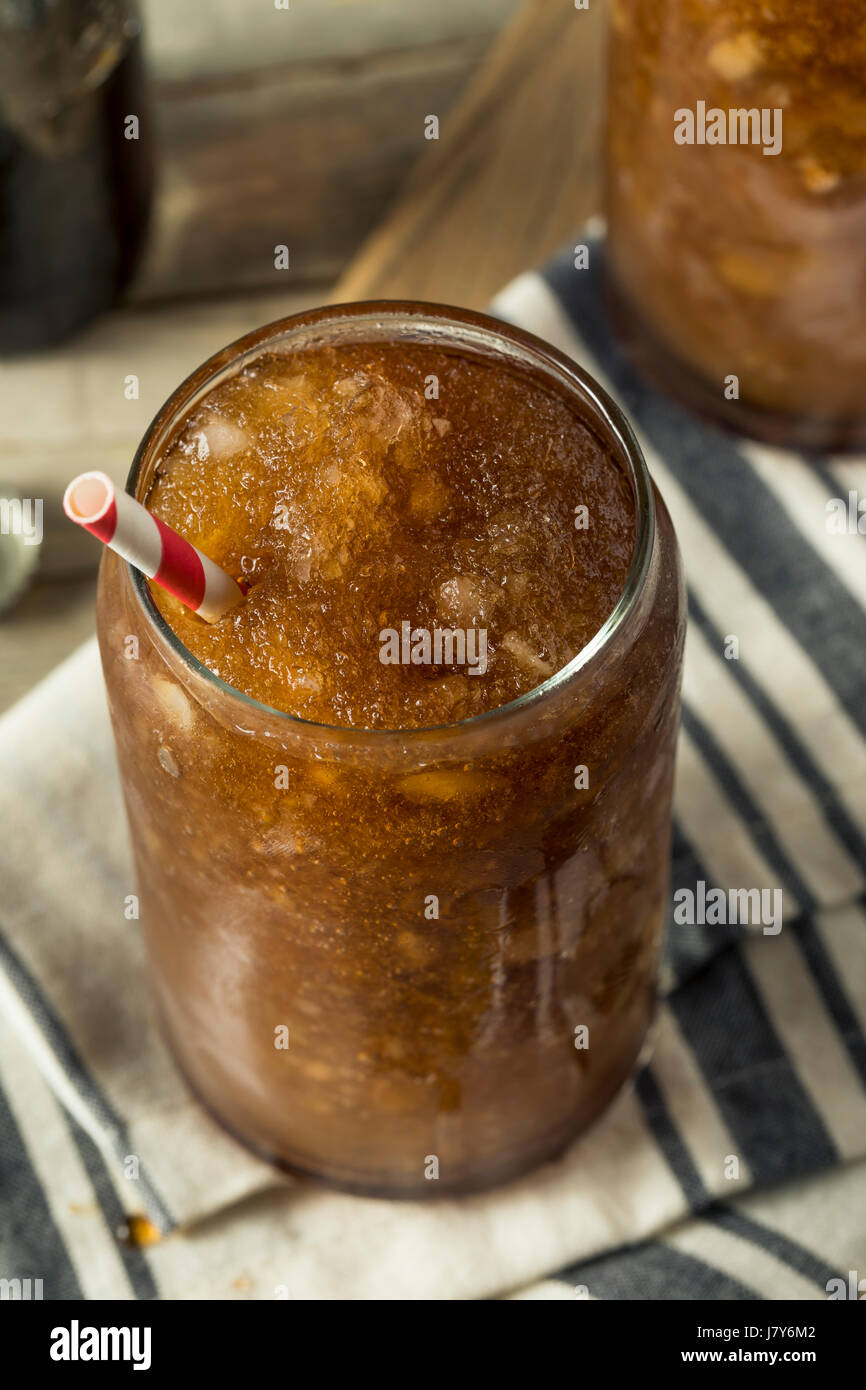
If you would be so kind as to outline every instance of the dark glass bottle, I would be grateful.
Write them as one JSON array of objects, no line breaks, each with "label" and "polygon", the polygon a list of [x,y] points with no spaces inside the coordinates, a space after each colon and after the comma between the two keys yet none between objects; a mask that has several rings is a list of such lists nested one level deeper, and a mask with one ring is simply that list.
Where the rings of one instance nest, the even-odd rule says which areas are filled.
[{"label": "dark glass bottle", "polygon": [[136,7],[127,0],[6,0],[0,8],[0,353],[9,354],[49,345],[80,327],[110,303],[131,278],[146,230],[152,187],[152,163],[139,23]]}]

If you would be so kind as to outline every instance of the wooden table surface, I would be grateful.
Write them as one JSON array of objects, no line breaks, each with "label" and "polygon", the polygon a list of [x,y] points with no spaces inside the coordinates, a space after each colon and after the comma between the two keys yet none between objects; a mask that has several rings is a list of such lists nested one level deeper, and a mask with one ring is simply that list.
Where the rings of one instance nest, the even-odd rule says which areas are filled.
[{"label": "wooden table surface", "polygon": [[[477,29],[396,53],[370,53],[285,71],[279,66],[219,76],[171,77],[156,88],[164,173],[150,252],[126,305],[104,316],[71,343],[33,357],[4,363],[0,372],[0,479],[26,496],[42,496],[52,521],[43,548],[43,573],[19,602],[0,616],[0,711],[10,705],[92,632],[96,544],[77,545],[56,521],[58,501],[68,477],[86,467],[101,467],[121,481],[143,430],[167,393],[204,357],[257,324],[330,298],[408,297],[482,307],[505,282],[561,246],[597,206],[603,3],[576,11],[572,0],[530,0],[497,38]],[[281,241],[294,249],[289,273],[273,270],[273,246]],[[433,113],[440,119],[439,141],[424,141],[424,118]],[[139,377],[139,399],[126,400],[123,381],[130,373]],[[291,185],[274,178],[275,164],[292,169]]]}]

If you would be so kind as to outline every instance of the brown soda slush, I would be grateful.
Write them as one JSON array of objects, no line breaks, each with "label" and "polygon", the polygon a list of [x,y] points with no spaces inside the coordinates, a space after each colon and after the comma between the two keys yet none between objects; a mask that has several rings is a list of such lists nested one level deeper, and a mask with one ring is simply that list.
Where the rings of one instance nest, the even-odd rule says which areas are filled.
[{"label": "brown soda slush", "polygon": [[626,421],[600,388],[568,359],[518,329],[460,310],[392,302],[317,310],[252,333],[200,367],[163,407],[138,451],[128,487],[156,513],[249,587],[244,602],[210,626],[107,551],[99,585],[100,641],[135,857],[142,918],[160,1013],[181,1069],[203,1103],[232,1133],[275,1163],[357,1191],[420,1197],[487,1187],[556,1155],[605,1107],[637,1065],[653,1015],[660,944],[667,903],[672,781],[684,620],[682,581],[674,533]]}]

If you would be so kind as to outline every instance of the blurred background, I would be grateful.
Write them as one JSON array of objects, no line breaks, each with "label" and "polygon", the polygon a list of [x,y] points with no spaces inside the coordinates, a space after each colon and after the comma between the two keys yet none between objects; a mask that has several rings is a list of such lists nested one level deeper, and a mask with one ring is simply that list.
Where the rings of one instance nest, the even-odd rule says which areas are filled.
[{"label": "blurred background", "polygon": [[[482,307],[503,284],[559,247],[597,204],[603,4],[581,13],[559,0],[437,0],[436,5],[377,0],[254,0],[142,0],[138,7],[121,0],[6,0],[0,19],[0,76],[4,93],[0,144],[5,162],[3,237],[5,274],[26,277],[29,264],[51,262],[51,296],[31,321],[28,306],[0,326],[0,495],[44,499],[44,545],[1,548],[17,568],[2,577],[8,603],[0,616],[0,711],[6,709],[92,631],[97,547],[63,520],[58,504],[65,482],[82,469],[98,468],[123,481],[136,445],[158,406],[189,371],[217,348],[258,324],[329,299],[405,296]],[[119,259],[111,285],[76,258],[76,237],[92,245],[102,235]],[[66,183],[46,187],[39,155],[58,152]],[[138,45],[143,49],[145,81],[138,74]],[[100,203],[111,185],[114,205]]]}]

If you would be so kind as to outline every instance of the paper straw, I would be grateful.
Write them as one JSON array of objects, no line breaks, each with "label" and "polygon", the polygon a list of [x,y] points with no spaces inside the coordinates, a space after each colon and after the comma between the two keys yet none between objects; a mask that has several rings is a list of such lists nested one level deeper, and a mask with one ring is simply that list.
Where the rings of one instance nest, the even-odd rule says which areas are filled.
[{"label": "paper straw", "polygon": [[63,501],[64,511],[71,520],[87,530],[134,566],[180,600],[208,622],[215,622],[244,598],[244,591],[230,575],[126,492],[118,489],[105,473],[94,471],[81,474],[68,484]]}]

